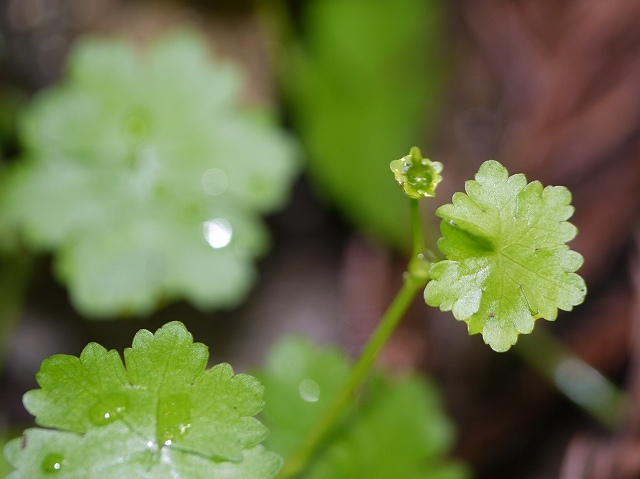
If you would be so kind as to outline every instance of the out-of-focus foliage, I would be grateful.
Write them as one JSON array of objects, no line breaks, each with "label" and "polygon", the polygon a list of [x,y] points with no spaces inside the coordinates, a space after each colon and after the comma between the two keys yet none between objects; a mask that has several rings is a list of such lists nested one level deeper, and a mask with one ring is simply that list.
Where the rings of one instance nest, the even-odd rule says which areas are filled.
[{"label": "out-of-focus foliage", "polygon": [[421,0],[319,0],[308,2],[303,13],[302,32],[303,42],[293,50],[283,78],[293,116],[294,125],[306,147],[310,173],[325,195],[338,204],[342,211],[360,228],[399,247],[408,246],[408,214],[405,201],[388,177],[388,162],[402,155],[408,145],[420,143],[424,139],[425,113],[434,107],[442,90],[445,69],[441,60],[443,19],[438,2]]},{"label": "out-of-focus foliage", "polygon": [[241,77],[234,67],[213,60],[202,38],[187,31],[164,37],[142,52],[126,41],[83,39],[72,52],[65,81],[38,96],[25,114],[20,129],[24,154],[0,187],[0,234],[15,241],[19,232],[27,245],[37,251],[54,251],[56,272],[68,284],[74,305],[86,315],[99,317],[149,313],[162,302],[184,297],[202,310],[238,304],[250,287],[254,274],[254,258],[265,251],[268,237],[260,216],[282,205],[296,169],[294,145],[267,112],[240,108]]},{"label": "out-of-focus foliage", "polygon": [[584,300],[587,288],[584,281],[576,272],[583,263],[583,257],[564,244],[575,237],[577,230],[568,220],[574,211],[569,190],[561,186],[542,187],[539,181],[528,182],[523,174],[508,176],[507,169],[495,161],[487,161],[482,164],[474,180],[466,181],[465,188],[467,194],[460,192],[453,195],[453,203],[441,206],[435,213],[442,218],[441,229],[443,236],[438,242],[439,248],[448,259],[432,264],[429,273],[432,279],[424,290],[427,304],[452,311],[456,319],[466,321],[470,334],[482,333],[484,341],[497,351],[506,351],[516,342],[519,334],[531,333],[536,318],[555,320],[559,309],[569,311]]},{"label": "out-of-focus foliage", "polygon": [[[392,477],[431,479],[462,479],[468,477],[467,469],[446,459],[444,455],[451,444],[453,437],[452,425],[443,413],[437,391],[433,384],[420,378],[413,377],[392,381],[375,374],[363,395],[342,417],[337,431],[328,440],[302,477],[308,479],[362,478],[381,479]],[[349,363],[344,353],[334,349],[322,349],[300,338],[285,338],[273,348],[263,372],[255,374],[265,385],[264,422],[271,431],[265,446],[284,456],[291,454],[325,410],[349,373]]]},{"label": "out-of-focus foliage", "polygon": [[263,388],[255,378],[247,375],[234,375],[230,365],[222,363],[206,370],[208,355],[206,346],[195,342],[182,323],[174,322],[162,327],[154,334],[142,329],[136,334],[132,347],[124,351],[125,365],[115,350],[108,351],[98,344],[90,343],[79,357],[58,355],[46,359],[36,377],[41,388],[27,393],[24,397],[25,407],[36,416],[37,425],[55,429],[32,428],[25,431],[24,437],[12,440],[5,448],[6,457],[16,469],[8,479],[69,478],[132,478],[201,479],[219,477],[243,479],[272,477],[280,465],[281,459],[258,444],[266,437],[267,429],[253,416],[263,408]]}]

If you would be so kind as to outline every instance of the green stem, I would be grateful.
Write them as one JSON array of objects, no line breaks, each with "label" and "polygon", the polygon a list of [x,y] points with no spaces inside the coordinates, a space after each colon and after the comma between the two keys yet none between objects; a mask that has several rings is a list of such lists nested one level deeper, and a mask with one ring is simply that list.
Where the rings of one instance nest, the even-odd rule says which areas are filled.
[{"label": "green stem", "polygon": [[286,461],[278,479],[288,479],[294,477],[304,470],[316,450],[323,440],[332,429],[349,402],[352,401],[354,393],[367,375],[383,347],[393,332],[420,289],[427,283],[408,276],[400,290],[385,313],[376,329],[364,348],[349,377],[335,397],[323,415],[298,448]]},{"label": "green stem", "polygon": [[587,363],[578,357],[559,340],[543,328],[539,326],[531,335],[522,335],[513,350],[517,353],[535,370],[548,381],[553,384],[567,397],[605,426],[614,429],[621,425],[629,404],[629,397],[605,377]]},{"label": "green stem", "polygon": [[412,232],[412,256],[408,266],[407,276],[412,278],[416,281],[422,282],[423,285],[427,283],[429,276],[428,272],[431,264],[425,257],[424,235],[423,234],[418,200],[414,199],[410,199],[410,216]]},{"label": "green stem", "polygon": [[356,390],[366,377],[382,349],[418,293],[425,286],[429,279],[428,274],[429,264],[424,258],[424,245],[418,203],[417,199],[410,199],[410,204],[412,240],[412,257],[409,263],[402,288],[398,292],[363,349],[349,376],[328,407],[323,415],[298,448],[286,461],[278,477],[280,479],[286,479],[293,478],[305,469],[317,448],[334,427],[348,404],[353,400],[353,396]]},{"label": "green stem", "polygon": [[424,252],[424,237],[422,229],[422,224],[419,209],[419,203],[417,199],[410,199],[410,217],[412,233],[412,259],[419,258]]}]

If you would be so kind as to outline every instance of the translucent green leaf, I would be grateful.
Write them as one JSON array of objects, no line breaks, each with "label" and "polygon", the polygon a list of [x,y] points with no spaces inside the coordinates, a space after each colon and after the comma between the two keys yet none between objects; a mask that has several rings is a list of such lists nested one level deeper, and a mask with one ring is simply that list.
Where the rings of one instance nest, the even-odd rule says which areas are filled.
[{"label": "translucent green leaf", "polygon": [[229,307],[243,299],[254,278],[254,258],[265,251],[268,237],[261,216],[283,205],[296,167],[294,142],[279,129],[269,112],[242,108],[240,98],[241,78],[236,68],[213,60],[203,39],[192,33],[182,32],[159,40],[142,52],[126,41],[83,39],[71,53],[66,80],[39,95],[25,113],[20,128],[25,154],[0,187],[0,230],[10,234],[21,233],[31,249],[55,252],[56,273],[68,284],[74,305],[86,315],[97,317],[148,313],[167,301],[183,297],[202,309]]},{"label": "translucent green leaf", "polygon": [[584,300],[586,287],[583,279],[575,273],[583,262],[582,256],[564,244],[575,237],[577,230],[568,220],[572,216],[571,195],[566,187],[543,186],[537,180],[528,184],[523,174],[509,176],[506,169],[496,161],[486,161],[480,168],[474,180],[466,181],[465,193],[454,193],[453,204],[442,205],[435,213],[442,218],[441,229],[443,236],[437,244],[448,259],[433,264],[430,270],[431,280],[424,291],[427,304],[452,311],[456,319],[466,321],[470,334],[482,333],[484,341],[497,351],[507,351],[516,341],[519,334],[531,333],[536,318],[555,320],[559,309],[569,311]]},{"label": "translucent green leaf", "polygon": [[[393,381],[376,374],[355,407],[346,412],[336,433],[331,436],[302,478],[307,479],[361,478],[382,479],[393,477],[431,479],[459,479],[468,477],[467,469],[445,458],[444,454],[451,445],[453,434],[452,425],[443,413],[437,391],[433,384],[421,378],[413,377]],[[302,339],[290,338],[281,341],[271,353],[264,373],[258,376],[266,387],[264,419],[271,432],[266,443],[268,447],[285,456],[291,454],[326,408],[348,374],[350,366],[345,354],[333,349],[321,349]]]},{"label": "translucent green leaf", "polygon": [[26,430],[23,438],[10,442],[5,449],[5,455],[17,469],[8,475],[6,479],[74,479],[78,478],[89,479],[209,479],[217,477],[247,479],[272,477],[279,464],[277,456],[264,451],[263,446],[247,447],[240,462],[218,461],[175,447],[158,447],[145,442],[143,438],[131,435],[123,425],[112,424],[98,430],[93,430],[82,436],[74,433],[36,428]]},{"label": "translucent green leaf", "polygon": [[181,322],[171,322],[153,334],[143,329],[135,335],[132,347],[124,351],[125,366],[116,351],[108,351],[96,344],[89,344],[79,357],[56,355],[44,361],[36,377],[41,389],[30,391],[24,396],[25,407],[34,415],[39,426],[56,429],[28,429],[23,438],[9,442],[4,454],[16,469],[9,477],[13,479],[50,477],[55,472],[57,478],[186,478],[271,478],[280,465],[280,458],[259,444],[267,435],[266,427],[253,417],[263,406],[263,386],[249,375],[234,375],[229,364],[220,364],[206,370],[208,352],[203,344],[195,343]]}]

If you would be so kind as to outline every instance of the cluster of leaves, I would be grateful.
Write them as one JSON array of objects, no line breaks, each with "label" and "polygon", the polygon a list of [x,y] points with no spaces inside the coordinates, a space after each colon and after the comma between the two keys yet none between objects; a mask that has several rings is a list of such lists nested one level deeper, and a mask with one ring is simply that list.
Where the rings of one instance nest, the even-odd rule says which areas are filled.
[{"label": "cluster of leaves", "polygon": [[264,110],[241,108],[241,78],[236,68],[213,60],[204,40],[191,31],[164,36],[141,53],[129,41],[85,39],[71,53],[65,81],[41,93],[27,108],[19,128],[24,155],[7,174],[0,187],[0,235],[7,248],[21,236],[26,245],[36,251],[54,251],[56,272],[68,284],[74,305],[87,316],[100,317],[150,313],[162,302],[184,297],[203,310],[234,305],[243,298],[254,277],[254,258],[265,250],[267,233],[260,216],[283,204],[296,167],[294,142],[277,127],[275,119]]},{"label": "cluster of leaves", "polygon": [[482,164],[474,180],[467,181],[465,187],[466,193],[459,192],[453,195],[453,203],[441,206],[435,213],[442,218],[441,229],[443,236],[438,242],[438,247],[447,258],[432,265],[429,272],[431,279],[424,292],[427,304],[452,311],[456,319],[466,321],[470,334],[482,333],[484,341],[497,351],[506,351],[516,342],[519,334],[531,332],[536,318],[556,320],[558,309],[568,311],[585,300],[586,288],[584,281],[576,272],[583,262],[582,255],[569,249],[566,243],[575,237],[577,230],[568,220],[573,213],[571,194],[567,188],[560,186],[543,187],[539,181],[528,182],[523,174],[509,176],[507,170],[496,161],[488,161]]},{"label": "cluster of leaves", "polygon": [[[264,419],[271,431],[266,447],[285,456],[297,446],[344,380],[350,367],[345,355],[335,350],[322,350],[301,339],[283,340],[273,351],[264,372],[259,374],[264,387],[255,378],[243,374],[235,375],[227,363],[205,369],[208,356],[206,346],[195,342],[181,322],[167,323],[154,334],[142,329],[124,354],[124,365],[117,352],[92,343],[86,347],[79,358],[60,354],[45,360],[36,378],[41,388],[27,393],[23,401],[40,426],[54,429],[32,428],[6,446],[5,455],[15,469],[7,479],[33,479],[54,477],[188,479],[216,477],[249,479],[274,477],[282,458],[261,446],[268,429],[253,416],[265,406]],[[346,412],[340,427],[304,476],[308,479],[355,477],[382,478],[395,477],[445,479],[467,478],[466,468],[444,459],[443,454],[451,444],[453,428],[442,412],[434,386],[424,380],[413,377],[393,383],[376,374],[358,405]]]},{"label": "cluster of leaves", "polygon": [[108,351],[96,343],[88,344],[79,358],[59,354],[45,360],[37,377],[41,389],[30,391],[24,397],[24,405],[35,416],[37,425],[53,429],[34,428],[26,430],[22,438],[12,440],[5,448],[5,455],[15,470],[7,479],[33,479],[55,477],[115,478],[193,479],[219,477],[244,479],[273,477],[282,460],[259,444],[266,437],[267,429],[252,416],[263,408],[263,388],[254,377],[234,374],[229,364],[221,364],[205,370],[209,354],[205,345],[195,342],[182,323],[174,322],[161,327],[154,335],[143,329],[135,336],[132,347],[124,351],[124,364],[115,350]]},{"label": "cluster of leaves", "polygon": [[428,120],[425,111],[435,118],[436,105],[442,94],[446,69],[441,59],[444,25],[441,2],[420,0],[324,0],[307,3],[304,7],[301,23],[304,38],[291,53],[283,80],[294,124],[307,153],[309,174],[325,196],[339,205],[342,212],[361,229],[387,241],[394,246],[406,249],[409,243],[409,215],[402,198],[388,180],[387,169],[389,160],[422,137]]}]

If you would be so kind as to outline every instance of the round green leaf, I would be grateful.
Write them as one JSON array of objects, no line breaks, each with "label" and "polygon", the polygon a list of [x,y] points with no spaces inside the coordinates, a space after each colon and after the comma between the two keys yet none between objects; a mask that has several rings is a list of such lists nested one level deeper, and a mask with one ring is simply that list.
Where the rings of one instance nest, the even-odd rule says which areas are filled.
[{"label": "round green leaf", "polygon": [[584,300],[586,289],[585,281],[574,272],[582,265],[583,258],[564,244],[575,237],[577,230],[568,220],[572,214],[571,195],[567,188],[550,186],[544,188],[537,180],[528,184],[523,174],[509,176],[507,170],[496,161],[488,161],[482,164],[474,180],[467,181],[465,187],[466,193],[454,193],[453,203],[441,206],[435,213],[443,219],[441,223],[442,238],[437,243],[447,259],[433,264],[430,270],[431,280],[424,291],[427,304],[452,311],[456,319],[466,321],[470,334],[482,333],[484,341],[497,351],[507,351],[516,341],[519,334],[531,333],[536,318],[556,320],[558,309],[569,311]]}]

